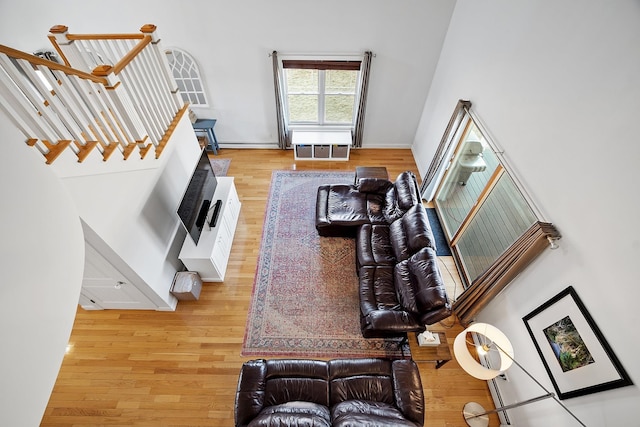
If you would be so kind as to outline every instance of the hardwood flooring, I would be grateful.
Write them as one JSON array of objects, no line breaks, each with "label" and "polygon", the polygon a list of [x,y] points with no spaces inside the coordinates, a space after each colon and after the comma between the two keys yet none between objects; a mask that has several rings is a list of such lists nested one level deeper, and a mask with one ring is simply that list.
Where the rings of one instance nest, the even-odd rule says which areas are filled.
[{"label": "hardwood flooring", "polygon": [[[411,150],[353,149],[349,162],[302,161],[294,163],[292,151],[244,149],[222,149],[218,157],[232,159],[228,175],[233,176],[242,206],[225,282],[204,284],[199,301],[180,301],[175,312],[111,310],[93,311],[78,310],[67,353],[65,357],[41,424],[49,426],[233,426],[235,389],[240,366],[247,358],[240,355],[260,244],[265,209],[272,170],[355,170],[356,166],[386,166],[392,179],[405,170],[417,171]],[[453,359],[437,371],[433,363],[419,363],[425,395],[426,416],[425,427],[464,426],[461,411],[465,402],[477,401],[487,408],[493,407],[486,383],[475,379],[460,369]],[[450,346],[461,327],[451,321],[436,328],[446,333]],[[454,281],[455,265],[449,262],[442,275]],[[492,418],[490,426],[499,426],[497,418]]]}]

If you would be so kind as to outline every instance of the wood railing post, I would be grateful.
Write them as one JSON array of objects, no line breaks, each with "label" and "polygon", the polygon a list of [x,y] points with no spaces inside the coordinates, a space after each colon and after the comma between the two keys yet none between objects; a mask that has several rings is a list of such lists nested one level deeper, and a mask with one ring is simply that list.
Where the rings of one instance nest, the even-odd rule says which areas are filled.
[{"label": "wood railing post", "polygon": [[60,58],[63,62],[66,65],[85,72],[91,72],[92,66],[86,61],[82,51],[81,53],[78,46],[73,40],[69,38],[68,27],[63,25],[55,25],[50,30],[49,39],[58,53]]},{"label": "wood railing post", "polygon": [[179,90],[174,78],[167,59],[166,54],[156,30],[156,26],[152,24],[146,24],[139,30],[143,33],[151,36],[152,40],[153,54],[164,81],[171,95],[176,110],[180,110],[184,106],[185,102],[179,94]]}]

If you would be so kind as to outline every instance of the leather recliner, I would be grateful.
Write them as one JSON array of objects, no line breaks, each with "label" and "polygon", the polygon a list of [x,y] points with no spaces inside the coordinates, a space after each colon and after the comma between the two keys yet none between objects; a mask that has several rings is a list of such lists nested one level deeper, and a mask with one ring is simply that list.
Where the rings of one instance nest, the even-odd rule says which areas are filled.
[{"label": "leather recliner", "polygon": [[244,363],[239,377],[235,405],[235,427],[283,427],[287,426],[342,427],[361,425],[407,427],[423,426],[424,421],[424,396],[418,368],[413,360],[361,359],[338,359],[327,361],[295,359],[278,359],[270,360],[258,359]]}]

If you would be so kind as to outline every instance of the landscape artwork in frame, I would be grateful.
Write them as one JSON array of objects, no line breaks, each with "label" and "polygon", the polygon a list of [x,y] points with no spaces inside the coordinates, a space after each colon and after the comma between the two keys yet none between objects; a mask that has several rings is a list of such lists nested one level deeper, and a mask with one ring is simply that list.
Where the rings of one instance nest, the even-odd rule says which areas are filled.
[{"label": "landscape artwork in frame", "polygon": [[633,383],[572,286],[571,285],[523,318],[524,322],[554,386],[559,399],[566,399],[626,386]]}]

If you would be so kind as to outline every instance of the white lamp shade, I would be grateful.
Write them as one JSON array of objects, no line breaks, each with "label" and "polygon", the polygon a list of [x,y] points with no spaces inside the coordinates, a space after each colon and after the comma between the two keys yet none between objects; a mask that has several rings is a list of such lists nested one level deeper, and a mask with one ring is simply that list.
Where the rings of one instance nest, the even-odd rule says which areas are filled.
[{"label": "white lamp shade", "polygon": [[[476,378],[484,380],[493,379],[501,373],[509,368],[513,362],[513,348],[507,337],[498,329],[491,325],[484,323],[474,323],[462,332],[458,334],[454,342],[453,348],[456,359],[462,368],[470,375]],[[467,345],[466,336],[470,332],[474,332],[485,337],[485,339],[490,345],[490,349],[496,350],[500,358],[500,364],[499,369],[489,369],[480,364],[471,354]]]}]

